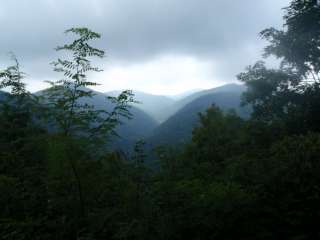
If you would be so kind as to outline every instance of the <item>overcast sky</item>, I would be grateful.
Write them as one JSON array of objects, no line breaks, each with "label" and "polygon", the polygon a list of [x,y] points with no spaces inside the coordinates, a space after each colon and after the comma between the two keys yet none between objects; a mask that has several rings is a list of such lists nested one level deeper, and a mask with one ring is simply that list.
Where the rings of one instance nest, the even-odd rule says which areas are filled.
[{"label": "overcast sky", "polygon": [[52,69],[49,63],[59,56],[53,49],[58,45],[64,44],[67,39],[63,32],[70,27],[85,26],[102,34],[102,38],[93,44],[106,51],[107,57],[102,61],[96,62],[105,72],[89,76],[94,80],[102,84],[96,89],[103,92],[118,89],[136,89],[157,94],[177,94],[191,89],[208,88],[236,81],[236,75],[243,70],[246,66],[259,60],[265,43],[259,38],[258,33],[265,28],[271,26],[282,28],[283,7],[288,5],[289,0],[0,0],[0,67],[2,68],[9,64],[7,52],[11,51],[15,53],[19,59],[24,70],[28,75],[27,82],[29,90],[34,91],[47,87],[42,80],[53,80],[60,77]]}]

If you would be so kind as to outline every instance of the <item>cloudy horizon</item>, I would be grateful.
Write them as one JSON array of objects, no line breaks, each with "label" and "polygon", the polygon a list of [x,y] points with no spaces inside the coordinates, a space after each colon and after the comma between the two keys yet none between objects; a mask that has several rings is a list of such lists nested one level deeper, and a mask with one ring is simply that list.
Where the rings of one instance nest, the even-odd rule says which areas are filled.
[{"label": "cloudy horizon", "polygon": [[0,41],[2,47],[0,53],[0,68],[6,67],[10,63],[7,52],[11,51],[15,53],[23,67],[23,71],[27,73],[27,86],[30,91],[36,91],[49,86],[42,81],[58,79],[60,75],[54,73],[49,63],[60,55],[54,51],[55,47],[66,42],[68,38],[63,34],[64,30],[73,27],[84,26],[102,34],[102,38],[92,44],[106,51],[106,58],[95,63],[105,71],[90,75],[90,79],[102,84],[94,89],[103,92],[121,89],[132,89],[155,94],[172,95],[195,89],[206,89],[229,83],[236,82],[236,75],[249,65],[260,59],[263,48],[265,44],[259,37],[259,32],[268,27],[282,28],[283,7],[288,4],[289,0],[263,0],[259,1],[245,0],[241,1],[227,0],[139,0],[135,1],[125,0],[72,0],[68,1],[58,0],[1,0],[0,15],[0,26],[3,32]]}]

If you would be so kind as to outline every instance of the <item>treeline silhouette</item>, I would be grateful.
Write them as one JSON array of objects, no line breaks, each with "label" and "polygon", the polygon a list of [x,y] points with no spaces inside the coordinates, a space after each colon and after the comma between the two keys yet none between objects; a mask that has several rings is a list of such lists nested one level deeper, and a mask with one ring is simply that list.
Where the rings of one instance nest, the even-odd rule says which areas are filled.
[{"label": "treeline silhouette", "polygon": [[316,1],[292,0],[284,15],[284,30],[266,29],[260,35],[270,43],[265,50],[265,56],[275,56],[282,62],[279,68],[269,69],[262,60],[247,68],[245,72],[238,75],[238,79],[246,84],[247,89],[242,97],[243,103],[253,109],[250,119],[243,119],[234,112],[224,112],[213,105],[204,114],[200,114],[200,125],[194,129],[191,142],[179,148],[159,147],[155,150],[157,154],[157,168],[148,168],[143,140],[136,142],[133,155],[129,157],[108,148],[110,141],[117,137],[116,127],[121,123],[121,118],[131,118],[130,105],[135,101],[131,91],[124,91],[117,97],[111,97],[105,101],[112,101],[112,108],[107,110],[96,109],[84,100],[92,97],[94,93],[88,88],[97,84],[87,79],[87,72],[101,70],[91,65],[90,59],[104,57],[104,52],[90,45],[91,41],[100,38],[99,34],[85,28],[72,28],[66,32],[75,36],[75,40],[56,49],[71,58],[59,59],[53,63],[54,70],[63,74],[62,80],[50,82],[51,86],[40,96],[33,95],[26,90],[18,61],[13,57],[14,65],[0,71],[1,88],[9,89],[10,93],[0,92],[0,239],[82,239],[231,239],[285,239],[296,240],[320,238],[319,222],[320,216],[320,9]]}]

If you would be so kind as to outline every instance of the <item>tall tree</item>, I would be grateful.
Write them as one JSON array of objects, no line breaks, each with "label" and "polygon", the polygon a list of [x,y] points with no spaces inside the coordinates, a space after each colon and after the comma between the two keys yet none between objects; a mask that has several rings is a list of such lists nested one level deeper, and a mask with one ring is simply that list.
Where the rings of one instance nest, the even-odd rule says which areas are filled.
[{"label": "tall tree", "polygon": [[32,229],[39,222],[45,211],[46,207],[46,191],[44,181],[45,176],[44,167],[44,149],[42,144],[45,131],[35,124],[37,119],[36,112],[37,106],[37,99],[26,90],[23,80],[25,74],[20,70],[20,66],[18,61],[14,55],[11,55],[15,64],[0,72],[0,88],[6,88],[9,92],[0,104],[0,189],[1,194],[0,203],[4,207],[0,212],[0,235],[5,239],[16,239],[20,237],[28,235],[26,228]]},{"label": "tall tree", "polygon": [[108,111],[105,109],[95,109],[93,105],[87,103],[86,99],[94,97],[94,92],[86,87],[97,86],[98,84],[87,79],[88,72],[98,72],[103,71],[97,67],[92,66],[90,59],[94,57],[99,58],[104,58],[104,51],[94,47],[89,44],[91,40],[99,39],[101,35],[86,28],[71,28],[64,33],[69,34],[73,34],[78,37],[70,43],[56,48],[57,51],[65,51],[69,59],[59,59],[52,63],[55,71],[63,73],[64,78],[54,82],[48,82],[52,85],[46,92],[46,100],[49,104],[52,118],[63,134],[67,136],[77,136],[85,134],[91,138],[106,138],[106,134],[114,133],[114,129],[120,122],[118,117],[130,118],[129,103],[133,101],[133,94],[129,91],[124,91],[117,97],[112,97],[108,99],[113,103],[113,109]]},{"label": "tall tree", "polygon": [[317,123],[320,119],[319,109],[320,89],[320,8],[316,0],[293,0],[285,10],[284,21],[284,27],[281,31],[274,28],[264,29],[260,35],[270,43],[265,49],[264,57],[275,56],[281,60],[281,64],[279,69],[268,69],[263,62],[259,62],[254,65],[247,68],[247,71],[238,75],[238,79],[244,82],[248,86],[248,90],[243,97],[243,103],[253,105],[253,116],[255,119],[283,129],[285,133],[295,134],[300,133],[305,133],[309,131],[320,131],[320,127]]},{"label": "tall tree", "polygon": [[308,80],[314,81],[320,83],[320,51],[319,47],[320,43],[320,7],[316,0],[293,0],[287,8],[285,8],[286,12],[284,16],[284,30],[278,30],[274,28],[270,28],[266,29],[261,32],[262,37],[269,41],[270,43],[265,50],[265,56],[273,55],[281,59],[283,66],[292,67]]}]

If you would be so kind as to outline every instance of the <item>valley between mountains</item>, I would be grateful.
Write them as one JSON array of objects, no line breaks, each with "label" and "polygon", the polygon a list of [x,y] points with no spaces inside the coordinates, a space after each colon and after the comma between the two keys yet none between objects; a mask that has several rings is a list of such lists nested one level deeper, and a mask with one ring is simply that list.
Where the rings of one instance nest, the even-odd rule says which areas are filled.
[{"label": "valley between mountains", "polygon": [[[192,130],[197,124],[199,120],[199,113],[203,113],[213,104],[225,111],[235,111],[240,117],[247,118],[250,114],[250,108],[241,106],[241,95],[246,90],[245,86],[238,84],[228,84],[222,86],[206,90],[191,91],[185,94],[174,96],[168,96],[154,95],[138,91],[133,91],[134,97],[137,102],[132,105],[131,110],[133,117],[131,120],[123,120],[123,124],[119,126],[117,130],[119,137],[112,144],[115,149],[126,152],[130,152],[135,142],[139,140],[144,140],[149,148],[152,148],[159,145],[176,145],[188,142],[191,138]],[[105,95],[110,96],[117,96],[121,91],[114,91],[105,93],[96,93],[95,97],[89,101],[98,108],[105,104]]]}]

